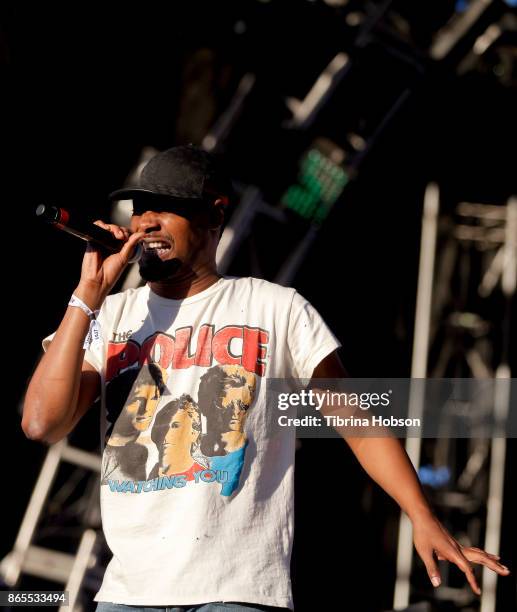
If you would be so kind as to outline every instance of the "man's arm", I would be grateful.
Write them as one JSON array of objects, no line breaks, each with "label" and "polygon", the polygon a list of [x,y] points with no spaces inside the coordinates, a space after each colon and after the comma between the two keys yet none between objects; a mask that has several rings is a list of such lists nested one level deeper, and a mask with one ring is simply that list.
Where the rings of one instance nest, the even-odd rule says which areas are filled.
[{"label": "man's arm", "polygon": [[[397,438],[387,437],[346,437],[345,440],[361,465],[373,480],[378,484],[396,501],[412,522],[415,547],[425,565],[433,586],[440,585],[440,574],[434,555],[440,560],[448,560],[456,564],[465,574],[474,592],[480,593],[470,562],[482,564],[502,575],[508,575],[510,571],[496,560],[500,558],[474,547],[463,547],[451,536],[435,515],[427,500],[415,470],[404,448]],[[347,378],[348,376],[336,352],[333,352],[316,367],[313,373],[313,378]]]},{"label": "man's arm", "polygon": [[[23,407],[22,428],[27,437],[49,443],[54,443],[66,436],[75,426],[100,393],[100,376],[89,363],[84,361],[83,343],[90,324],[89,317],[79,308],[69,306],[59,327],[47,351],[40,361],[29,383]],[[80,281],[74,292],[91,310],[98,310],[126,266],[137,242],[144,234],[140,232],[130,235],[127,229],[97,221],[98,225],[111,231],[116,238],[127,241],[119,252],[104,258],[100,252],[89,244],[83,260]]]},{"label": "man's arm", "polygon": [[[22,421],[22,429],[28,438],[49,443],[57,442],[69,433],[93,403],[100,392],[100,375],[84,358],[83,342],[89,328],[89,318],[81,309],[69,306],[64,317],[50,345],[38,364],[30,382],[25,396]],[[81,292],[79,288],[74,293],[80,297]]]}]

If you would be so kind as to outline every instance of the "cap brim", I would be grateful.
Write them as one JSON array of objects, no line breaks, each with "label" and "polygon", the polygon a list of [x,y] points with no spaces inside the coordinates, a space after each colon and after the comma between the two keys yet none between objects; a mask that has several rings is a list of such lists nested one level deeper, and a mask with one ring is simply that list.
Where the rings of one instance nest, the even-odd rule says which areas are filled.
[{"label": "cap brim", "polygon": [[[131,200],[140,195],[147,195],[155,197],[164,198],[168,200],[180,202],[190,202],[193,204],[206,202],[203,198],[194,197],[190,198],[186,197],[179,197],[166,194],[163,194],[147,189],[135,187],[130,187],[117,190],[109,194],[108,198],[110,201],[125,200]],[[228,204],[228,196],[220,196],[223,200],[223,204]],[[213,197],[217,197],[217,195],[213,193]]]},{"label": "cap brim", "polygon": [[180,202],[191,202],[194,204],[198,202],[204,202],[203,198],[193,197],[182,197],[165,194],[143,188],[134,187],[130,188],[123,188],[110,193],[108,197],[109,200],[125,200],[132,199],[135,197],[145,195],[151,196],[155,198],[160,198]]},{"label": "cap brim", "polygon": [[150,190],[134,187],[132,188],[125,188],[119,189],[109,194],[108,199],[111,200],[125,200],[132,199],[136,196],[144,194],[152,195],[156,195],[156,193]]}]

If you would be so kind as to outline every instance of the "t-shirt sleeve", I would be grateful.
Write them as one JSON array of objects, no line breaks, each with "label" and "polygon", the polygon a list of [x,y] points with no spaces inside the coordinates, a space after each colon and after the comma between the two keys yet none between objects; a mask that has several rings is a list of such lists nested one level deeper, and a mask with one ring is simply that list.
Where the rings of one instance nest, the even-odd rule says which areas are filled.
[{"label": "t-shirt sleeve", "polygon": [[295,374],[298,378],[309,379],[317,365],[328,355],[342,345],[332,332],[316,309],[304,298],[295,291],[292,302],[289,316],[288,335],[288,344],[293,359]]},{"label": "t-shirt sleeve", "polygon": [[[97,319],[101,328],[101,333],[104,341],[102,346],[92,346],[85,351],[84,360],[94,367],[96,371],[100,374],[102,371],[104,363],[105,342],[106,330],[106,309],[104,305],[107,302],[105,301],[101,309]],[[42,347],[45,353],[54,337],[56,332],[53,332],[42,340]]]}]

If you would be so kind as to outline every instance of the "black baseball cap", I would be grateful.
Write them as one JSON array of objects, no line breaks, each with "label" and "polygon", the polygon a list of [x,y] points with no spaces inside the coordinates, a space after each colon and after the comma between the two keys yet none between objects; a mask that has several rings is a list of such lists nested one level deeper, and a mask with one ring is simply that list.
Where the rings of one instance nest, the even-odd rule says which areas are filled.
[{"label": "black baseball cap", "polygon": [[183,204],[190,202],[194,203],[221,198],[227,204],[233,192],[230,177],[226,170],[224,162],[220,156],[208,152],[192,145],[173,147],[157,154],[149,160],[142,170],[137,184],[114,191],[109,196],[109,200],[134,199],[149,196],[159,196],[161,200],[170,200],[172,205],[176,201]]}]

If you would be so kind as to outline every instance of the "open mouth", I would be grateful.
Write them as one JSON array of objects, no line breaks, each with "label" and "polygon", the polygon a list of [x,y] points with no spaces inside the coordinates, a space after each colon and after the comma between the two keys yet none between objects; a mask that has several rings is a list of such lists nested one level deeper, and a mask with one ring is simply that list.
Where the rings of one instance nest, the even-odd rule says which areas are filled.
[{"label": "open mouth", "polygon": [[162,240],[154,240],[150,241],[144,241],[144,251],[148,253],[154,253],[160,257],[168,255],[172,249],[172,245],[168,241]]}]

